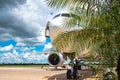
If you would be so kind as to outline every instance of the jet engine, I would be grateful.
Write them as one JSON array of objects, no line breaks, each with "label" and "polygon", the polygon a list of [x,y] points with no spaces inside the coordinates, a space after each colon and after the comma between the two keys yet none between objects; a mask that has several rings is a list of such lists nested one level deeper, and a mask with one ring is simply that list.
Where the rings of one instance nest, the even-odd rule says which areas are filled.
[{"label": "jet engine", "polygon": [[64,59],[62,55],[63,54],[57,53],[51,53],[50,55],[49,53],[48,59],[48,63],[52,66],[61,66],[65,60]]}]

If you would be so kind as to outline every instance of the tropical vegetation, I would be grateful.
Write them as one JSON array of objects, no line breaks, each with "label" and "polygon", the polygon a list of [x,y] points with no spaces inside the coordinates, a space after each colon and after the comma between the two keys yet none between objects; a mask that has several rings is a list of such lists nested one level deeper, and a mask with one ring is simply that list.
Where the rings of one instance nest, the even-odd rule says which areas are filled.
[{"label": "tropical vegetation", "polygon": [[46,2],[50,7],[63,8],[67,8],[70,12],[70,14],[75,14],[69,19],[65,20],[64,26],[66,27],[64,28],[72,28],[71,26],[75,27],[76,24],[81,27],[82,27],[82,29],[74,30],[63,33],[57,36],[53,43],[60,52],[62,50],[69,45],[70,46],[72,46],[70,50],[74,52],[76,52],[77,55],[81,55],[82,53],[87,54],[88,60],[94,61],[94,60],[106,62],[110,63],[110,65],[114,65],[117,61],[117,66],[118,80],[120,80],[120,36],[120,0],[46,0]]}]

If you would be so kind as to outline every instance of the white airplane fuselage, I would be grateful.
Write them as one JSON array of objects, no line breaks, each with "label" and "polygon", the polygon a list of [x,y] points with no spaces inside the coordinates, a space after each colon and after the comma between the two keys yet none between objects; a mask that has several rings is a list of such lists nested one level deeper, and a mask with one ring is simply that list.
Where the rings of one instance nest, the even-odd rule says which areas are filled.
[{"label": "white airplane fuselage", "polygon": [[66,31],[63,27],[62,25],[64,17],[65,19],[66,17],[61,16],[62,12],[60,15],[59,13],[57,17],[57,15],[54,17],[49,21],[48,20],[48,25],[47,25],[49,28],[49,35],[52,41],[58,36],[56,35],[60,35],[59,34]]},{"label": "white airplane fuselage", "polygon": [[[52,18],[52,19],[47,22],[45,32],[45,36],[50,38],[52,42],[53,41],[54,41],[58,35],[66,31],[71,31],[72,30],[79,29],[81,28],[75,25],[73,28],[68,29],[68,28],[63,27],[63,23],[65,19],[70,19],[72,17],[71,14],[70,14],[66,12],[62,12],[60,13],[59,13]],[[57,59],[57,56],[56,58],[54,54],[58,54],[57,53],[51,52],[48,58],[48,62],[51,64],[49,65],[58,66],[58,64],[61,63],[62,63],[63,60],[62,60],[61,56],[58,55],[58,57],[60,59]],[[72,55],[75,53],[70,51],[70,47],[66,47],[66,48],[59,52],[59,54],[60,52],[63,56],[65,52],[69,58],[68,54],[69,55],[72,54]],[[56,62],[54,60],[58,61],[57,60],[60,60],[60,62],[58,62],[59,63],[55,65],[52,64],[53,61],[53,63]],[[66,57],[63,57],[64,60]],[[73,58],[71,59],[70,57],[71,61]],[[53,55],[51,55],[52,53]]]},{"label": "white airplane fuselage", "polygon": [[[75,25],[73,28],[68,29],[68,28],[63,27],[63,23],[65,19],[68,19],[72,17],[69,13],[63,12],[60,13],[56,15],[50,20],[48,22],[46,26],[46,34],[44,34],[48,37],[49,36],[52,42],[60,33],[67,31],[78,29],[79,29],[81,28]],[[66,48],[65,50],[64,48],[62,52],[61,50],[61,53],[66,52],[70,52],[69,49],[70,48]]]}]

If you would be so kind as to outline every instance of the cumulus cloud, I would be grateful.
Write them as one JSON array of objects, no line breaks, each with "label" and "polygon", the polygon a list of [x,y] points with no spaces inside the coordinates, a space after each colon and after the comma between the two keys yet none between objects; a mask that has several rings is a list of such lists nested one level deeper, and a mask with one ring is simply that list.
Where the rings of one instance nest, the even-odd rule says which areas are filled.
[{"label": "cumulus cloud", "polygon": [[27,1],[25,0],[0,0],[0,8],[4,8],[13,7],[17,6],[19,4],[23,4]]},{"label": "cumulus cloud", "polygon": [[45,26],[47,22],[50,18],[51,17],[50,13],[52,12],[54,13],[57,11],[54,9],[50,9],[46,4],[46,3],[42,2],[45,0],[0,0],[0,35],[1,33],[0,38],[1,41],[12,39],[14,39],[16,42],[17,40],[17,46],[36,45],[40,45],[44,43],[45,42],[44,31]]},{"label": "cumulus cloud", "polygon": [[46,53],[57,52],[56,48],[51,44],[53,43],[48,43],[44,45],[44,47],[43,52]]},{"label": "cumulus cloud", "polygon": [[[35,47],[26,47],[29,46],[35,46],[39,45],[39,46],[44,44],[46,37],[45,39],[44,32],[47,21],[54,15],[51,15],[51,13],[53,14],[59,11],[57,10],[52,8],[52,9],[47,6],[45,2],[44,4],[44,0],[0,0],[0,41],[5,42],[3,41],[8,41],[12,39],[13,40],[16,42],[16,45],[13,46],[12,44],[9,45],[4,47],[0,47],[0,63],[46,63],[47,61],[47,56],[46,56],[43,54],[38,53],[35,49]],[[45,45],[44,50],[50,50],[51,46],[52,46],[51,43],[49,43]]]},{"label": "cumulus cloud", "polygon": [[13,50],[13,53],[8,52],[6,53],[0,54],[0,60],[1,58],[0,63],[6,63],[4,64],[13,63],[37,63],[35,64],[40,63],[48,63],[47,58],[48,56],[41,53],[37,54],[39,53],[34,54],[36,53],[28,52],[20,54],[15,50]]},{"label": "cumulus cloud", "polygon": [[48,43],[46,44],[45,45],[43,50],[45,50],[43,51],[49,50],[53,47],[52,43]]},{"label": "cumulus cloud", "polygon": [[18,63],[16,64],[23,63],[35,63],[33,64],[37,63],[35,64],[42,63],[48,63],[47,60],[48,55],[46,55],[41,52],[36,51],[36,47],[34,46],[14,46],[11,44],[9,45],[4,47],[0,47],[0,64],[3,63],[8,64],[9,63],[13,64],[11,63]]},{"label": "cumulus cloud", "polygon": [[33,46],[28,46],[30,47],[24,46],[19,46],[15,47],[15,49],[20,51],[21,52],[27,52],[34,51],[36,48]]},{"label": "cumulus cloud", "polygon": [[2,52],[6,52],[10,51],[15,47],[11,44],[9,45],[4,47],[0,47],[0,51]]}]

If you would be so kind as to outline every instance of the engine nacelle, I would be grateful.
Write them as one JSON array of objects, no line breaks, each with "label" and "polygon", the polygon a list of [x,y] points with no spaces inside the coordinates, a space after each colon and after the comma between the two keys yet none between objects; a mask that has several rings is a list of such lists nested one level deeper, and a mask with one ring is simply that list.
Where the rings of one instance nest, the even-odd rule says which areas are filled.
[{"label": "engine nacelle", "polygon": [[57,53],[51,53],[48,57],[48,63],[52,66],[61,66],[65,60],[64,59],[62,55],[63,54]]}]

